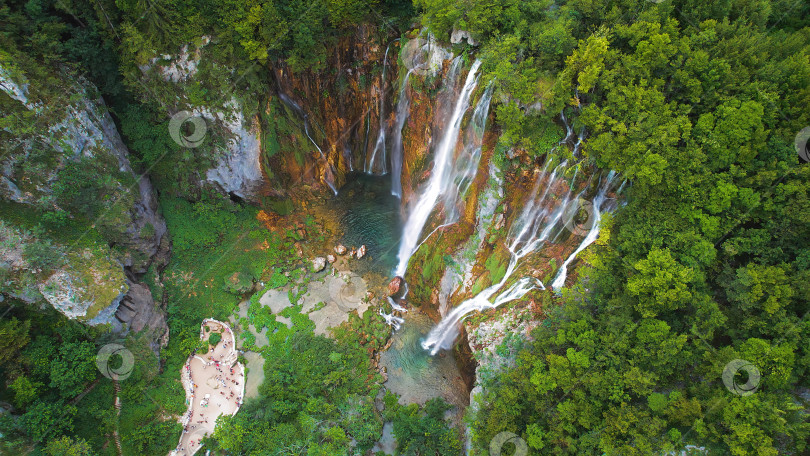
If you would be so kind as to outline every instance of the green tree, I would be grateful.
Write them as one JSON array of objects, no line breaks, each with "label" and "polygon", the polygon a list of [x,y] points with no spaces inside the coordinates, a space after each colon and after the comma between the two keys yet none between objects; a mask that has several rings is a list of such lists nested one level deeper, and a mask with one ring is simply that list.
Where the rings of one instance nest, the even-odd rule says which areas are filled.
[{"label": "green tree", "polygon": [[75,439],[67,436],[63,436],[60,438],[49,441],[45,449],[45,453],[52,456],[91,456],[94,454],[89,444],[84,439]]},{"label": "green tree", "polygon": [[50,386],[58,389],[63,397],[72,398],[78,394],[93,380],[98,377],[98,370],[95,361],[97,350],[93,343],[85,341],[83,342],[63,342],[58,349],[58,356],[51,362],[50,371]]},{"label": "green tree", "polygon": [[16,318],[12,317],[13,318],[0,320],[0,365],[4,365],[10,360],[15,359],[20,350],[24,348],[30,341],[29,333],[31,324],[28,320],[21,322]]}]

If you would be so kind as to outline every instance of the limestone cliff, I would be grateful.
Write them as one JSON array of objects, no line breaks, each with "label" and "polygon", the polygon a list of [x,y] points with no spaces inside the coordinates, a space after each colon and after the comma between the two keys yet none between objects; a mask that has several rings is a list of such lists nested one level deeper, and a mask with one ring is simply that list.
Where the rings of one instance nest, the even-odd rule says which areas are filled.
[{"label": "limestone cliff", "polygon": [[[119,304],[125,297],[136,303],[139,312],[155,312],[153,299],[142,296],[128,296],[136,277],[145,273],[156,262],[164,261],[167,247],[165,222],[158,212],[156,197],[149,178],[135,173],[130,163],[129,154],[99,92],[88,82],[65,67],[52,70],[25,63],[14,65],[10,60],[0,62],[0,107],[7,119],[2,132],[0,172],[0,199],[3,241],[15,250],[5,250],[0,268],[16,279],[3,284],[2,292],[30,303],[45,300],[66,316],[94,324],[119,324],[114,317]],[[150,327],[160,333],[167,331],[162,317]]]}]

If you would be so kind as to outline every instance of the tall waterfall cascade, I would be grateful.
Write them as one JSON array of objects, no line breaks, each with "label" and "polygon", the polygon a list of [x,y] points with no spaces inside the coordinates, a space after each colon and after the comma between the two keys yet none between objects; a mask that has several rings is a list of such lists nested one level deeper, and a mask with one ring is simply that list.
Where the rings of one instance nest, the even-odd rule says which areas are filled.
[{"label": "tall waterfall cascade", "polygon": [[[544,283],[530,277],[521,278],[501,292],[519,266],[521,259],[538,250],[542,245],[555,239],[566,229],[579,236],[584,230],[573,226],[573,217],[583,200],[582,196],[585,190],[576,195],[572,194],[578,168],[577,164],[570,181],[566,181],[567,162],[563,162],[548,172],[549,163],[537,176],[530,198],[525,204],[520,214],[511,225],[507,237],[507,248],[511,255],[505,274],[499,281],[454,308],[431,330],[422,343],[423,348],[434,355],[443,349],[450,349],[458,336],[461,322],[473,312],[496,308],[503,304],[520,298],[533,289],[545,289]],[[616,205],[608,196],[617,173],[611,172],[602,180],[594,199],[586,206],[594,208],[589,214],[590,226],[584,238],[575,251],[569,256],[552,284],[555,289],[564,284],[567,268],[578,254],[597,239],[599,232],[599,223],[603,211],[612,209]]]},{"label": "tall waterfall cascade", "polygon": [[[471,96],[478,83],[477,73],[482,62],[476,60],[468,72],[464,85],[458,93],[442,130],[440,140],[433,152],[433,167],[429,178],[419,191],[418,197],[409,212],[407,221],[404,227],[398,255],[398,264],[394,273],[399,276],[404,276],[409,260],[419,245],[422,232],[431,214],[439,201],[444,199],[450,190],[457,195],[459,188],[454,180],[457,176],[454,154],[461,129],[462,118],[469,108]],[[459,72],[462,58],[456,57],[447,76],[446,93],[453,93],[455,84],[451,82]],[[446,114],[441,106],[439,115]],[[489,101],[485,101],[488,109]]]},{"label": "tall waterfall cascade", "polygon": [[410,102],[407,89],[410,76],[414,70],[409,70],[401,82],[397,104],[395,126],[393,132],[391,155],[391,177],[392,195],[402,198],[402,188],[401,179],[404,151],[402,139],[402,131],[409,116]]}]

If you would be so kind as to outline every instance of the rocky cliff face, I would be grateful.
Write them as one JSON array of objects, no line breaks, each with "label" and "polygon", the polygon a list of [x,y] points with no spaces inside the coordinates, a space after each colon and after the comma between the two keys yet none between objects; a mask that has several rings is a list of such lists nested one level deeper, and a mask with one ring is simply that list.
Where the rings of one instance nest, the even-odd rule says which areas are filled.
[{"label": "rocky cliff face", "polygon": [[[331,167],[337,188],[345,181],[346,174],[352,170],[382,173],[390,167],[377,157],[372,162],[381,122],[390,130],[393,123],[392,107],[397,91],[397,59],[399,43],[396,36],[385,34],[374,26],[359,26],[353,35],[341,38],[328,57],[325,71],[318,73],[305,72],[293,73],[284,64],[273,66],[272,71],[280,94],[290,98],[301,107],[310,125],[309,132],[322,151]],[[295,181],[297,177],[322,177],[324,172],[318,168],[326,165],[318,162],[320,154],[310,145],[312,159],[296,162],[282,158],[270,163],[273,172],[285,174]],[[268,122],[263,126],[278,138],[279,132],[272,123]],[[283,155],[290,156],[290,151],[282,150]],[[292,119],[296,125],[302,122],[297,119]],[[312,167],[316,168],[316,172],[307,172]]]},{"label": "rocky cliff face", "polygon": [[[237,70],[217,69],[212,47],[218,44],[206,37],[180,49],[176,55],[157,56],[141,68],[145,85],[159,85],[173,95],[165,98],[162,103],[171,105],[172,112],[187,111],[205,119],[210,134],[220,139],[211,149],[195,149],[193,153],[207,155],[212,166],[200,173],[199,185],[210,185],[222,192],[260,203],[263,196],[284,197],[292,186],[317,184],[339,188],[351,171],[364,171],[378,174],[390,172],[391,133],[395,123],[395,104],[400,91],[400,83],[409,69],[414,69],[407,92],[412,101],[411,115],[403,130],[404,149],[403,180],[404,194],[409,197],[414,187],[413,173],[424,172],[425,156],[429,151],[434,100],[432,96],[439,84],[443,63],[451,54],[432,40],[417,38],[400,40],[398,36],[370,25],[358,26],[353,34],[341,37],[332,48],[323,71],[294,73],[284,63],[272,62],[257,72],[265,72],[265,93],[247,103],[231,93],[242,77]],[[194,95],[201,84],[224,73],[227,84],[218,98],[204,102]],[[378,147],[381,123],[386,138],[381,141],[387,152]]]},{"label": "rocky cliff face", "polygon": [[[0,65],[0,109],[13,120],[4,124],[0,184],[4,243],[18,242],[14,251],[4,251],[2,268],[17,279],[7,283],[23,284],[16,289],[3,288],[3,292],[29,302],[45,300],[65,315],[92,324],[117,324],[115,314],[121,301],[127,298],[141,312],[155,312],[153,300],[130,294],[135,284],[132,278],[145,273],[154,262],[165,261],[167,246],[165,222],[158,212],[155,194],[149,179],[134,172],[129,160],[129,154],[103,101],[91,84],[64,68],[52,72],[40,69],[30,71],[3,61]],[[163,318],[152,322],[151,328],[160,333],[167,331]]]}]

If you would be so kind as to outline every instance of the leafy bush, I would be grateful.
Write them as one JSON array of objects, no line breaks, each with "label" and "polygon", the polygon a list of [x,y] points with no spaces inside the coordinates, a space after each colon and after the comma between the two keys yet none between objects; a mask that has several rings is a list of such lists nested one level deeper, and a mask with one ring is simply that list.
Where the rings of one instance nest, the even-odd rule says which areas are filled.
[{"label": "leafy bush", "polygon": [[35,268],[47,271],[59,267],[63,262],[63,254],[59,248],[55,246],[49,241],[34,241],[25,245],[23,249],[23,258],[27,261]]},{"label": "leafy bush", "polygon": [[403,406],[398,403],[398,396],[390,392],[386,392],[384,399],[385,407],[385,419],[393,422],[393,431],[397,441],[396,455],[410,455],[414,454],[434,455],[450,455],[461,454],[461,444],[455,431],[449,427],[444,418],[444,413],[453,407],[440,398],[434,398],[427,401],[424,407],[414,404]]}]

